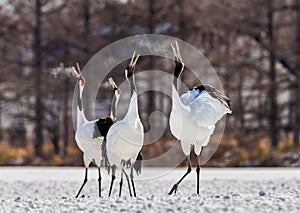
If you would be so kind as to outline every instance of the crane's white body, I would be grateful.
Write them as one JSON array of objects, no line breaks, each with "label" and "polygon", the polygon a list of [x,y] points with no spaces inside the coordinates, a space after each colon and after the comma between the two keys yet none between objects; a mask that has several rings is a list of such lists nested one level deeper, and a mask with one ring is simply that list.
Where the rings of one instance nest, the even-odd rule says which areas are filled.
[{"label": "crane's white body", "polygon": [[[79,148],[83,153],[83,158],[85,167],[88,168],[90,163],[92,162],[98,167],[100,167],[101,162],[102,158],[102,144],[104,137],[95,137],[96,134],[97,136],[97,126],[96,121],[98,120],[88,121],[86,118],[83,111],[83,107],[80,111],[79,106],[77,106],[77,126],[75,134],[75,139],[77,144]],[[80,97],[82,101],[82,97],[83,87],[80,86],[79,89]]]},{"label": "crane's white body", "polygon": [[221,102],[217,99],[212,97],[207,91],[203,91],[199,94],[195,96],[192,91],[185,92],[180,98],[174,84],[172,87],[172,101],[173,99],[172,110],[170,116],[170,129],[172,133],[176,138],[180,140],[183,151],[186,155],[190,155],[191,147],[193,144],[195,153],[198,155],[200,154],[202,147],[207,145],[212,134],[215,128],[215,124],[226,114],[232,111]]},{"label": "crane's white body", "polygon": [[108,78],[114,90],[116,99],[113,99],[111,111],[111,117],[90,121],[87,120],[84,113],[82,98],[83,90],[86,82],[84,78],[81,73],[79,65],[77,64],[78,71],[73,66],[73,70],[77,79],[78,79],[77,83],[79,88],[77,103],[77,114],[75,138],[77,144],[79,148],[83,153],[83,159],[85,168],[85,177],[83,183],[80,188],[75,198],[77,198],[85,185],[87,181],[89,163],[93,162],[98,168],[99,178],[98,177],[99,189],[99,197],[101,197],[101,175],[100,168],[103,157],[105,157],[105,153],[103,149],[103,143],[108,130],[112,124],[115,119],[116,110],[118,101],[120,96],[120,91],[115,83],[112,78]]},{"label": "crane's white body", "polygon": [[216,89],[208,85],[201,85],[184,93],[180,98],[177,90],[178,78],[184,69],[184,64],[179,49],[178,41],[175,41],[175,48],[171,42],[171,46],[175,57],[175,67],[173,75],[172,96],[172,109],[169,123],[171,132],[177,139],[181,141],[181,146],[184,153],[187,157],[188,165],[187,171],[178,182],[174,184],[172,188],[168,194],[170,195],[174,192],[176,193],[178,186],[191,171],[191,164],[190,154],[193,149],[197,157],[197,166],[196,170],[197,174],[197,194],[200,194],[200,156],[202,148],[208,144],[211,136],[214,131],[216,123],[227,113],[231,113],[230,106],[230,99],[223,95]]},{"label": "crane's white body", "polygon": [[102,148],[101,148],[104,137],[100,136],[102,137],[93,138],[93,132],[90,130],[93,130],[95,125],[95,121],[89,121],[83,125],[79,131],[76,131],[75,135],[75,139],[77,144],[79,148],[83,153],[83,158],[84,166],[87,168],[92,161],[97,167],[100,167],[101,162],[102,158]]},{"label": "crane's white body", "polygon": [[112,125],[108,132],[107,137],[106,147],[107,155],[110,165],[111,166],[116,165],[114,166],[120,167],[123,160],[128,161],[130,158],[132,166],[136,159],[142,147],[144,138],[143,130],[143,126],[140,120],[138,112],[138,107],[137,96],[136,92],[133,92],[130,102],[128,111],[124,118]]}]

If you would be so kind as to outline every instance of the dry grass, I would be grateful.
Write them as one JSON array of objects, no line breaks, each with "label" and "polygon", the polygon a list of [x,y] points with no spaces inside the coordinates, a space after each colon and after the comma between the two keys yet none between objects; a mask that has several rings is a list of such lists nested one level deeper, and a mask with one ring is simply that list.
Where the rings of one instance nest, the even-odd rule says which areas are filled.
[{"label": "dry grass", "polygon": [[[220,167],[256,166],[300,166],[300,148],[294,147],[292,140],[287,138],[279,143],[277,147],[272,147],[267,137],[261,134],[235,137],[224,136],[216,152],[206,164],[205,166]],[[44,154],[42,158],[35,157],[33,146],[27,146],[26,148],[16,147],[12,147],[4,143],[0,143],[0,166],[9,165],[25,165],[48,166],[82,166],[83,164],[81,152],[75,144],[70,145],[67,151],[67,155],[57,154],[54,153],[54,149],[51,143],[48,142],[43,145],[43,152]],[[145,159],[150,159],[161,155],[168,151],[168,149],[174,145],[175,138],[172,140],[168,139],[164,140],[160,140],[150,145],[143,147],[143,154]],[[174,156],[164,158],[166,164],[172,161]],[[182,154],[181,151],[180,145],[177,144],[178,154]],[[192,154],[192,160],[196,160]],[[185,162],[180,165],[184,166]]]},{"label": "dry grass", "polygon": [[17,165],[25,165],[48,166],[79,166],[83,165],[81,151],[77,147],[73,146],[69,146],[66,157],[60,154],[54,154],[54,150],[52,145],[46,142],[43,147],[43,152],[44,154],[42,158],[35,157],[34,150],[32,146],[28,146],[24,148],[18,147],[14,147],[1,143],[0,144],[0,166]]}]

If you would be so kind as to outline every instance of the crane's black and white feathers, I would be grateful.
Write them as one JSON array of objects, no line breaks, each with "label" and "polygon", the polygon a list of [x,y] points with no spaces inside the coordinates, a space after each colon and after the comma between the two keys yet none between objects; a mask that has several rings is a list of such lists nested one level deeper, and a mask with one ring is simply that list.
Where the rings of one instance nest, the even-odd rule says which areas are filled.
[{"label": "crane's black and white feathers", "polygon": [[231,113],[230,104],[230,100],[219,91],[210,85],[201,85],[190,90],[179,96],[177,89],[177,79],[182,72],[184,68],[183,60],[180,54],[178,45],[176,41],[176,49],[172,44],[171,46],[175,56],[175,64],[172,91],[172,100],[173,98],[172,110],[170,116],[170,130],[175,137],[181,141],[181,145],[183,150],[186,155],[189,155],[192,144],[197,155],[199,155],[203,146],[207,145],[212,134],[215,128],[215,124],[226,114]]},{"label": "crane's black and white feathers", "polygon": [[106,137],[109,129],[113,124],[114,123],[111,117],[107,117],[105,118],[101,118],[97,120],[96,119],[95,125],[96,123],[95,128],[94,135],[95,139],[97,137]]},{"label": "crane's black and white feathers", "polygon": [[231,114],[229,98],[223,95],[216,89],[209,85],[202,85],[188,91],[180,96],[181,103],[188,107],[188,110],[190,110],[190,119],[198,126],[210,126],[215,124],[219,120],[227,113]]},{"label": "crane's black and white feathers", "polygon": [[224,95],[218,90],[212,86],[207,84],[202,84],[192,89],[196,89],[199,90],[200,94],[203,91],[207,91],[212,97],[219,100],[220,101],[231,111],[231,107],[230,104],[231,100],[226,96]]},{"label": "crane's black and white feathers", "polygon": [[142,163],[143,157],[142,152],[140,151],[137,157],[135,162],[134,163],[133,167],[136,172],[137,175],[141,174]]},{"label": "crane's black and white feathers", "polygon": [[171,46],[175,57],[175,66],[174,73],[173,73],[176,78],[173,79],[176,81],[176,87],[177,85],[177,80],[179,77],[179,76],[182,72],[184,68],[184,65],[182,57],[180,53],[178,44],[179,43],[175,42],[175,46],[176,44],[175,48],[171,42]]},{"label": "crane's black and white feathers", "polygon": [[107,157],[106,144],[106,140],[107,134],[110,128],[116,121],[117,120],[116,115],[117,111],[117,107],[121,93],[121,91],[120,89],[111,77],[108,79],[110,83],[114,90],[114,96],[115,96],[112,101],[110,117],[103,118],[99,119],[96,123],[97,123],[98,131],[99,129],[101,135],[104,137],[103,140],[101,148],[102,150],[102,160],[101,164],[102,166],[104,161],[104,167],[108,170],[108,174],[110,171],[110,167],[109,162]]},{"label": "crane's black and white feathers", "polygon": [[175,183],[168,194],[170,195],[174,192],[176,193],[178,186],[182,181],[191,171],[190,153],[193,149],[197,157],[197,194],[199,194],[200,176],[200,157],[202,148],[208,144],[211,136],[214,131],[216,123],[227,113],[231,113],[230,104],[230,100],[220,92],[211,86],[209,85],[201,85],[188,91],[179,97],[177,90],[178,79],[184,68],[183,60],[180,54],[179,47],[175,40],[176,48],[171,44],[172,49],[175,57],[175,68],[173,73],[172,98],[172,108],[170,116],[170,129],[172,133],[177,139],[181,141],[181,146],[184,153],[187,157],[188,163],[188,170],[176,184]]},{"label": "crane's black and white feathers", "polygon": [[[99,187],[99,195],[101,198],[101,174],[100,169],[102,158],[107,159],[106,155],[105,146],[105,142],[108,131],[113,124],[114,117],[110,117],[102,118],[96,120],[90,121],[85,117],[83,105],[82,100],[82,96],[84,88],[86,81],[82,74],[78,62],[77,65],[77,71],[73,66],[72,68],[74,75],[77,79],[77,83],[79,90],[77,97],[77,115],[76,126],[75,139],[77,144],[79,148],[83,153],[83,159],[86,170],[85,171],[85,176],[84,181],[76,196],[76,199],[85,185],[87,181],[88,168],[90,163],[92,162],[98,167],[99,179],[98,177]],[[118,108],[116,107],[117,101],[112,103],[112,108],[114,109]],[[120,92],[115,93],[117,100],[119,99]],[[111,78],[110,81],[114,83],[113,88],[117,87]],[[115,114],[115,109],[114,112],[111,112],[111,116]]]},{"label": "crane's black and white feathers", "polygon": [[[101,160],[105,157],[106,153],[104,149],[105,145],[105,142],[103,143],[105,140],[109,129],[114,123],[114,117],[108,117],[102,118],[95,120],[89,121],[85,116],[83,107],[82,98],[83,90],[86,82],[81,72],[79,65],[77,63],[77,71],[73,66],[74,76],[78,79],[77,83],[79,88],[77,106],[77,125],[75,136],[76,141],[78,146],[83,153],[84,157],[84,162],[86,169],[92,161],[98,168],[101,164]],[[113,89],[118,88],[118,93],[115,92],[115,99],[117,100],[112,103],[112,108],[115,111],[110,113],[114,116],[118,102],[120,94],[120,90],[119,89],[112,79],[110,79]]]},{"label": "crane's black and white feathers", "polygon": [[[109,162],[113,169],[112,172],[112,179],[109,194],[110,197],[115,177],[115,168],[120,167],[123,175],[124,173],[127,178],[130,195],[132,195],[131,192],[129,180],[127,175],[124,169],[128,166],[131,167],[130,175],[134,196],[136,196],[133,178],[133,169],[137,169],[136,170],[139,174],[141,166],[139,163],[135,164],[143,145],[144,135],[144,130],[143,125],[140,119],[138,111],[138,101],[134,78],[134,69],[139,56],[135,57],[135,52],[134,52],[129,65],[125,70],[125,76],[130,86],[130,92],[131,96],[128,110],[125,116],[122,120],[116,122],[109,130],[107,137],[106,149]],[[119,196],[121,196],[122,182],[122,176],[121,178]]]},{"label": "crane's black and white feathers", "polygon": [[186,117],[182,119],[190,123],[194,126],[193,131],[200,134],[196,134],[194,140],[196,144],[199,139],[201,146],[206,146],[215,128],[215,124],[226,114],[231,114],[229,99],[223,95],[217,90],[211,86],[207,85],[201,85],[199,90],[198,87],[192,89],[180,96],[180,102],[186,107],[182,107],[181,113],[183,110],[187,113],[183,113]]},{"label": "crane's black and white feathers", "polygon": [[[108,169],[109,172],[109,166],[106,151],[106,137],[109,129],[113,124],[114,122],[112,118],[111,117],[107,117],[105,118],[101,118],[96,121],[95,130],[99,135],[98,136],[99,137],[103,137],[103,140],[101,146],[101,155],[102,157],[101,166],[103,161],[104,162],[104,166]],[[96,136],[98,135],[94,135]]]}]

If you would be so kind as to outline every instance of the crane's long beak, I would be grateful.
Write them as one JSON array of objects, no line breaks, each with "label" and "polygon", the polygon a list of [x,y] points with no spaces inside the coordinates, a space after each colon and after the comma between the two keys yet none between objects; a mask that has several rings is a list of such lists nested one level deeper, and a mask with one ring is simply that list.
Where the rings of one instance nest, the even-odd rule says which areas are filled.
[{"label": "crane's long beak", "polygon": [[136,64],[140,56],[140,54],[138,54],[135,59],[132,65],[134,67]]},{"label": "crane's long beak", "polygon": [[79,79],[81,75],[80,74],[73,65],[72,68],[72,69],[74,73],[76,78]]},{"label": "crane's long beak", "polygon": [[112,77],[111,77],[108,79],[113,89],[119,88],[118,87],[114,81]]},{"label": "crane's long beak", "polygon": [[174,54],[176,60],[180,61],[182,64],[183,61],[180,53],[179,46],[177,41],[175,41],[175,48],[174,46],[171,42],[171,47]]},{"label": "crane's long beak", "polygon": [[135,58],[136,52],[137,51],[134,51],[132,56],[131,59],[129,66],[134,67],[136,64],[140,56],[140,54],[138,54]]},{"label": "crane's long beak", "polygon": [[76,62],[76,64],[77,70],[80,75],[82,74],[80,66],[78,62]]},{"label": "crane's long beak", "polygon": [[176,49],[174,47],[172,43],[170,43],[174,56],[177,57]]},{"label": "crane's long beak", "polygon": [[132,56],[131,59],[129,66],[132,66],[133,62],[136,52],[137,51],[134,51]]}]

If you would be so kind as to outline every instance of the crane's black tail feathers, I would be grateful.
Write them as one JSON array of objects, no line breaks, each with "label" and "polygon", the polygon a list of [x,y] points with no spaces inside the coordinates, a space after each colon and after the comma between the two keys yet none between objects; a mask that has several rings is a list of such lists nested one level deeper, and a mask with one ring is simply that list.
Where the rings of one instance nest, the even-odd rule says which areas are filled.
[{"label": "crane's black tail feathers", "polygon": [[[140,151],[134,163],[133,164],[133,168],[136,172],[138,176],[141,172],[142,160],[143,159],[142,154]],[[132,160],[130,159],[126,160],[122,160],[121,162],[121,166],[124,168],[131,168],[132,166]]]},{"label": "crane's black tail feathers", "polygon": [[104,162],[104,166],[107,170],[109,175],[110,171],[110,167],[109,162],[107,157],[106,142],[106,137],[108,132],[110,128],[114,123],[112,119],[113,118],[107,117],[106,118],[102,118],[98,119],[96,123],[99,131],[102,137],[103,136],[104,138],[101,146],[102,152],[102,160],[101,164],[102,166]]},{"label": "crane's black tail feathers", "polygon": [[110,166],[107,155],[106,144],[106,136],[103,140],[102,145],[102,164],[101,162],[102,166],[104,161],[104,166],[107,170],[109,175],[110,171]]},{"label": "crane's black tail feathers", "polygon": [[222,103],[230,110],[232,110],[231,107],[231,102],[230,98],[229,98],[221,93],[221,92],[212,86],[207,84],[202,84],[196,87],[194,87],[194,88],[199,90],[200,92],[204,90],[208,92],[212,97],[217,99]]},{"label": "crane's black tail feathers", "polygon": [[143,157],[141,151],[140,151],[135,162],[134,163],[133,167],[137,174],[138,176],[141,172],[142,162]]},{"label": "crane's black tail feathers", "polygon": [[101,118],[96,121],[97,127],[101,136],[106,137],[108,132],[110,128],[114,123],[112,119],[113,118],[107,117],[105,118]]}]

